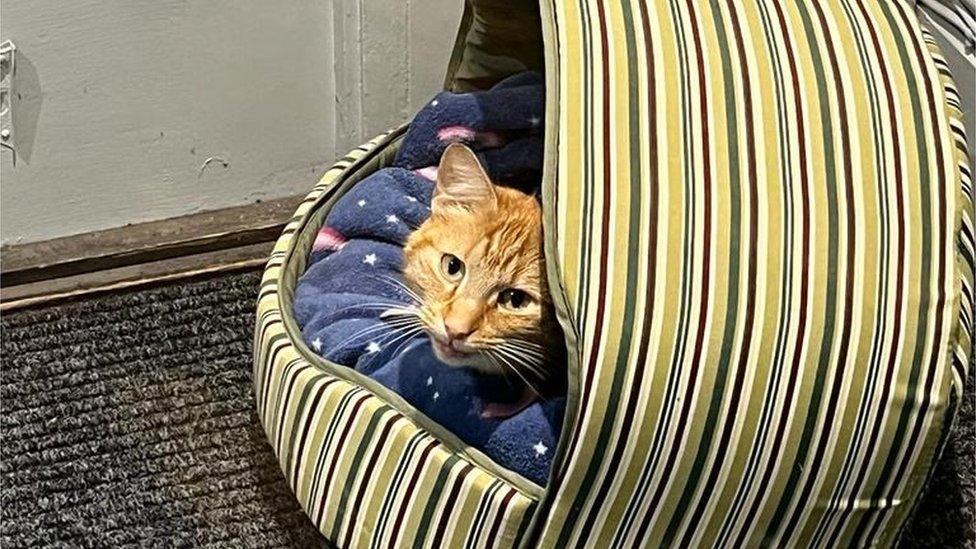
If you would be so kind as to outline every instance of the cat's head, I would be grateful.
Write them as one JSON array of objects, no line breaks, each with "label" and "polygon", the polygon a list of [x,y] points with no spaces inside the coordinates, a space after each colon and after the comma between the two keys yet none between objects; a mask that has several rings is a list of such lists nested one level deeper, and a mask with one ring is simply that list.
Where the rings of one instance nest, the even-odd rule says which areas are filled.
[{"label": "cat's head", "polygon": [[448,147],[441,158],[430,216],[409,238],[405,247],[404,273],[406,281],[419,299],[420,316],[438,358],[449,365],[472,367],[484,372],[541,380],[549,379],[554,355],[562,346],[547,284],[543,247],[541,207],[534,197],[513,189],[493,185],[474,154],[466,146],[455,144]]}]

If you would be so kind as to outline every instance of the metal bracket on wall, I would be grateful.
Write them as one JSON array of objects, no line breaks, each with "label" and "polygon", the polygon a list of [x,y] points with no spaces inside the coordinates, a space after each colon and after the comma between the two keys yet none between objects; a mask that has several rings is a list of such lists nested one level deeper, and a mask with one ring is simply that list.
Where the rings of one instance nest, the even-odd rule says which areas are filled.
[{"label": "metal bracket on wall", "polygon": [[16,152],[14,144],[14,130],[12,116],[13,81],[16,64],[16,47],[12,41],[8,40],[0,43],[0,146],[11,151],[13,158],[13,165],[16,166]]}]

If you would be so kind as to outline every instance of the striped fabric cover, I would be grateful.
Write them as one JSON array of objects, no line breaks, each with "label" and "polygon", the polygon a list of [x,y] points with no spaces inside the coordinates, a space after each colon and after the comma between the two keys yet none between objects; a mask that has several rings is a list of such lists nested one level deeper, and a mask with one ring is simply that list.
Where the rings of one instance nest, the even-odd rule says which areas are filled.
[{"label": "striped fabric cover", "polygon": [[296,495],[320,530],[340,546],[486,546],[779,545],[821,546],[893,543],[919,495],[944,441],[970,362],[973,315],[973,191],[957,92],[934,42],[919,26],[907,0],[656,0],[652,1],[546,0],[542,7],[548,77],[547,246],[571,352],[569,420],[551,483],[540,502],[424,429],[409,411],[306,352],[286,312],[311,226],[351,173],[390,143],[383,136],[359,148],[329,171],[299,209],[272,252],[259,297],[254,372],[259,415]]},{"label": "striped fabric cover", "polygon": [[532,532],[544,547],[628,547],[635,544],[697,546],[891,544],[909,513],[941,448],[969,361],[973,306],[972,189],[955,91],[945,68],[905,0],[569,0],[544,7],[552,41],[548,62],[551,114],[558,116],[556,183],[547,196],[555,215],[550,226],[577,348],[569,437]]},{"label": "striped fabric cover", "polygon": [[258,304],[255,343],[254,382],[259,416],[269,439],[280,460],[283,473],[311,519],[328,539],[343,547],[514,547],[526,530],[535,500],[463,458],[374,394],[309,363],[297,346],[300,337],[291,338],[284,325],[280,284],[288,251],[296,245],[297,230],[319,201],[328,198],[349,168],[368,153],[386,144],[382,136],[350,153],[332,168],[306,198],[276,244],[263,277]]}]

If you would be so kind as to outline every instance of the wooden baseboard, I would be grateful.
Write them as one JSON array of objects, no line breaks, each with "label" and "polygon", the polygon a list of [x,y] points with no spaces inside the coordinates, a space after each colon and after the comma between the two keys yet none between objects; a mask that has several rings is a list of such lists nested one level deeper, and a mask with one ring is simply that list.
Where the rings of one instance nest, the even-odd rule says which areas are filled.
[{"label": "wooden baseboard", "polygon": [[274,242],[303,198],[297,196],[281,199],[67,237],[41,242],[0,248],[0,311],[4,311],[139,286],[162,283],[183,278],[244,269],[255,269],[264,264]]}]

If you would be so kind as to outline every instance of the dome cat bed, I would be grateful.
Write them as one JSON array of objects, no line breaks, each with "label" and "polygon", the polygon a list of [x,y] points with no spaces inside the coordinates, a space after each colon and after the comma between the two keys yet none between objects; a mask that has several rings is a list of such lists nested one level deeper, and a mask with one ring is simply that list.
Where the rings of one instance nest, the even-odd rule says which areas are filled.
[{"label": "dome cat bed", "polygon": [[[538,484],[545,484],[563,421],[565,395],[560,372],[565,372],[565,361],[557,358],[536,363],[521,360],[522,370],[515,370],[512,352],[502,358],[508,363],[503,375],[482,375],[471,368],[454,368],[438,360],[428,335],[413,312],[419,306],[419,291],[410,290],[405,280],[405,242],[430,216],[438,162],[446,148],[461,136],[480,152],[481,162],[497,185],[523,189],[523,194],[537,194],[542,164],[543,79],[541,73],[529,71],[510,76],[488,90],[466,93],[440,92],[418,111],[399,143],[394,165],[369,174],[334,203],[318,231],[306,268],[295,289],[292,312],[305,343],[324,359],[352,368],[396,392],[427,417],[446,428],[502,466]],[[519,411],[495,416],[491,410],[516,407],[529,367],[555,372],[548,383],[536,381],[536,391],[544,393]]]},{"label": "dome cat bed", "polygon": [[545,71],[547,87],[543,200],[550,284],[567,342],[570,381],[566,417],[548,481],[542,486],[503,468],[372,379],[319,357],[303,343],[292,312],[294,292],[318,231],[331,207],[365,176],[391,163],[405,129],[381,136],[351,152],[326,174],[300,207],[273,250],[261,287],[256,325],[254,379],[259,416],[297,498],[322,533],[339,546],[544,546],[893,544],[915,504],[948,431],[970,360],[973,305],[973,203],[958,98],[944,62],[907,3],[895,0],[709,2],[697,1],[521,3],[469,0],[448,74],[449,90],[486,89],[510,74],[529,69]]}]

